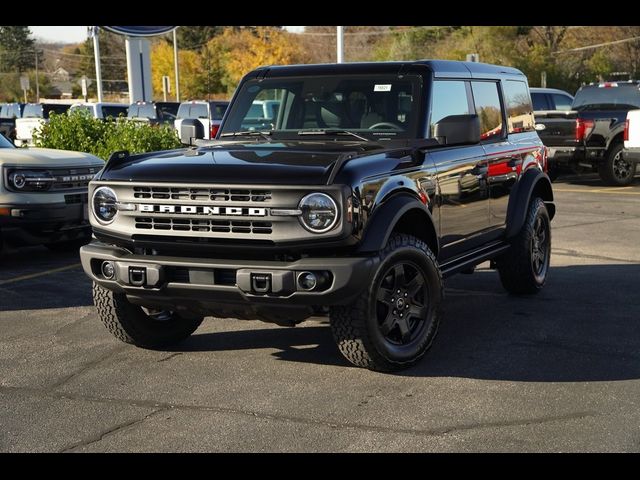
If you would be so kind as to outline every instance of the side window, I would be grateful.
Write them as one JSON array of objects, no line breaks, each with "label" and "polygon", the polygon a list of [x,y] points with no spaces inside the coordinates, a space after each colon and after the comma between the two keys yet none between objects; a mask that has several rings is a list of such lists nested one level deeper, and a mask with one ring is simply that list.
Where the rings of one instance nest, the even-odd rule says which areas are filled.
[{"label": "side window", "polygon": [[480,121],[481,140],[484,140],[501,138],[503,133],[502,114],[500,101],[496,82],[471,82],[475,108]]},{"label": "side window", "polygon": [[461,81],[456,81],[442,80],[433,82],[432,89],[431,123],[430,125],[429,136],[433,136],[434,125],[444,118],[453,115],[470,114],[466,90],[465,82]]},{"label": "side window", "polygon": [[546,94],[537,92],[536,93],[532,92],[531,95],[533,103],[533,107],[534,111],[545,111],[550,109],[548,103]]},{"label": "side window", "polygon": [[508,80],[503,82],[503,86],[507,110],[508,133],[518,133],[522,132],[533,131],[535,123],[533,115],[533,109],[527,85],[521,81],[516,81]]},{"label": "side window", "polygon": [[567,111],[571,110],[572,100],[571,98],[565,95],[559,94],[552,94],[553,101],[554,101],[556,110]]}]

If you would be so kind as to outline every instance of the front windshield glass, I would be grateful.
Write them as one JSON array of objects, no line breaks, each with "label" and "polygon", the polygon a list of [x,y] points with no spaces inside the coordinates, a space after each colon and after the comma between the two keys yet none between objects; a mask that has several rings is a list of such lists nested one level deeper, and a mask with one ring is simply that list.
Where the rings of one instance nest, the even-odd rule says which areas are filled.
[{"label": "front windshield glass", "polygon": [[421,78],[416,75],[333,75],[311,77],[277,78],[246,82],[234,101],[221,134],[245,131],[270,131],[282,138],[298,138],[299,133],[317,130],[346,130],[371,139],[390,138],[416,138],[421,94]]}]

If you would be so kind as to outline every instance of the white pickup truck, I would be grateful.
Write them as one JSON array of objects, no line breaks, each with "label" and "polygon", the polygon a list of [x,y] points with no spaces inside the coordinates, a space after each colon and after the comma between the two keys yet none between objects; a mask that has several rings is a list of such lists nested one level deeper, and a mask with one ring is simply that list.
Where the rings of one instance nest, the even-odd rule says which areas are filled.
[{"label": "white pickup truck", "polygon": [[33,145],[33,132],[43,124],[48,122],[50,113],[63,114],[69,110],[71,104],[49,103],[30,103],[25,105],[22,118],[16,118],[16,137],[15,146],[29,145]]},{"label": "white pickup truck", "polygon": [[637,169],[637,165],[640,164],[640,109],[628,111],[626,121],[624,132],[624,146],[622,154],[624,159],[631,164],[633,169]]}]

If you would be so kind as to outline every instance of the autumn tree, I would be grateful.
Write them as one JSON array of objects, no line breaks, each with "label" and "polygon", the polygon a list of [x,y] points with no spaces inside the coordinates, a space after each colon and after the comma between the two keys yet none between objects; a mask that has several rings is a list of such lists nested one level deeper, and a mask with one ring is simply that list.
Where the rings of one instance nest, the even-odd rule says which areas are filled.
[{"label": "autumn tree", "polygon": [[[203,97],[203,88],[201,82],[202,68],[200,55],[194,51],[186,50],[182,50],[179,54],[180,82],[180,89],[181,97],[185,99],[194,99]],[[151,50],[152,81],[154,96],[158,99],[162,99],[162,77],[166,75],[170,77],[172,95],[175,99],[174,55],[172,46],[162,41],[158,41],[153,46]]]},{"label": "autumn tree", "polygon": [[231,94],[243,76],[250,71],[260,66],[300,63],[304,60],[304,52],[296,35],[275,27],[257,27],[253,29],[244,29],[236,30],[228,28],[220,35],[211,39],[203,53],[208,61],[211,70],[227,93]]}]

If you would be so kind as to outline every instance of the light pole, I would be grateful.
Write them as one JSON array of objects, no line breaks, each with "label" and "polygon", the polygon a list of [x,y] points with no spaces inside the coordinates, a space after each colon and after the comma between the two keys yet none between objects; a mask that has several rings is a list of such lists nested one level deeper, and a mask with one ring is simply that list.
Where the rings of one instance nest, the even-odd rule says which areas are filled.
[{"label": "light pole", "polygon": [[176,31],[178,27],[173,30],[173,35],[174,57],[175,79],[176,101],[179,102],[180,100],[179,73],[178,54],[177,42],[177,38]]},{"label": "light pole", "polygon": [[96,74],[97,92],[98,102],[102,102],[103,100],[102,82],[101,78],[100,57],[98,26],[93,26],[88,28],[91,36],[93,40],[94,49],[95,65]]},{"label": "light pole", "polygon": [[344,63],[344,26],[337,26],[337,63]]}]

